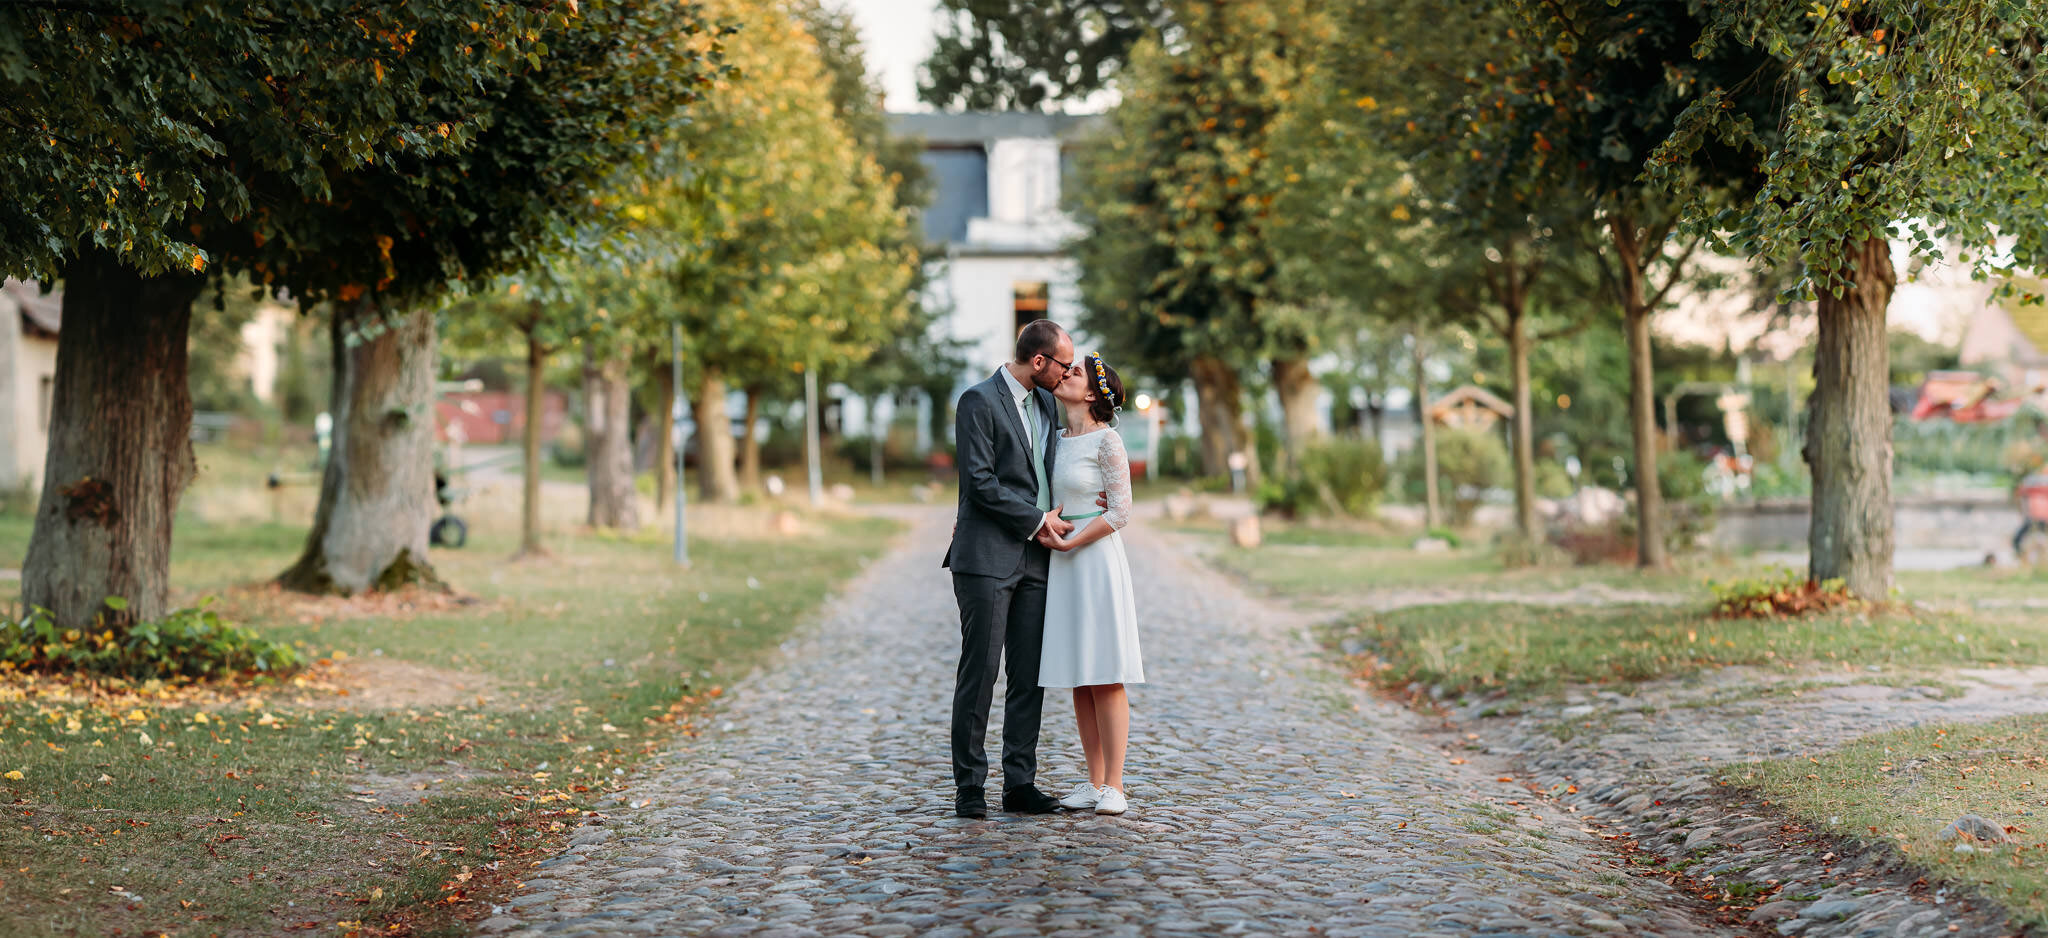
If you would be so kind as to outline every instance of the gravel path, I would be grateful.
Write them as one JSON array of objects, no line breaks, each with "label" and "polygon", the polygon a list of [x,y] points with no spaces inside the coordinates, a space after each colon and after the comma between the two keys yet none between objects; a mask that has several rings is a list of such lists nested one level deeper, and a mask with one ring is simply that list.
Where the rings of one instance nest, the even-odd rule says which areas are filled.
[{"label": "gravel path", "polygon": [[[1120,820],[1079,814],[966,821],[953,818],[945,731],[958,629],[947,576],[938,566],[947,512],[921,510],[909,535],[830,604],[820,625],[790,641],[780,664],[734,687],[712,733],[680,745],[598,822],[587,825],[482,930],[515,934],[913,935],[1301,934],[1313,926],[1330,935],[1624,934],[1689,936],[1706,930],[1686,898],[1658,881],[1632,878],[1574,818],[1531,800],[1521,780],[1505,783],[1405,741],[1416,719],[1400,708],[1356,694],[1346,679],[1310,656],[1298,614],[1262,606],[1139,529],[1129,536],[1152,684],[1134,690],[1134,727],[1127,779],[1134,810]],[[1063,792],[1081,776],[1069,703],[1048,698],[1040,785]]]}]

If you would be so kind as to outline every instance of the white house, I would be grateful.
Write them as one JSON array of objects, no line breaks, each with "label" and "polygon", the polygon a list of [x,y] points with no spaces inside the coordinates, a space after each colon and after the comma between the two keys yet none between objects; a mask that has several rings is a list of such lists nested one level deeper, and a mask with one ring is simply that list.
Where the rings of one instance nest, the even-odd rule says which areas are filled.
[{"label": "white house", "polygon": [[39,488],[46,454],[56,366],[57,339],[61,324],[61,303],[59,295],[43,295],[36,282],[9,280],[0,285],[0,489]]},{"label": "white house", "polygon": [[[926,307],[943,313],[935,327],[941,336],[964,343],[967,366],[956,382],[955,395],[1010,358],[1017,332],[1032,319],[1051,318],[1072,327],[1080,310],[1075,267],[1063,248],[1080,230],[1060,209],[1064,177],[1072,172],[1074,149],[1098,116],[1017,112],[966,112],[962,113],[893,113],[888,116],[896,135],[923,141],[924,161],[933,181],[933,200],[921,216],[928,253]],[[869,408],[861,398],[837,393],[842,431],[857,435],[869,432]],[[884,421],[891,419],[885,403],[877,416]],[[930,422],[920,413],[920,435]],[[920,401],[921,412],[935,403]],[[931,442],[920,437],[921,451]]]}]

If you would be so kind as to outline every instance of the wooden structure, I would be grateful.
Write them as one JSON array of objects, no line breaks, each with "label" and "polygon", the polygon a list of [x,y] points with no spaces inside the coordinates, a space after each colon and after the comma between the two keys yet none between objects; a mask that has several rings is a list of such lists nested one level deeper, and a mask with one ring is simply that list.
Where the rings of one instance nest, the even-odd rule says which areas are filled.
[{"label": "wooden structure", "polygon": [[1514,413],[1514,407],[1495,395],[1475,385],[1465,385],[1432,399],[1429,409],[1429,417],[1439,425],[1456,429],[1491,430],[1500,420],[1511,419]]}]

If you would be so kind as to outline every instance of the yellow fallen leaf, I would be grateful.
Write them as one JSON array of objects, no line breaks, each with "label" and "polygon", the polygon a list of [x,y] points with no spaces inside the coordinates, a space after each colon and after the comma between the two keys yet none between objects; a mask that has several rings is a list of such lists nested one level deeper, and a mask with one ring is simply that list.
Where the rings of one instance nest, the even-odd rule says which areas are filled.
[{"label": "yellow fallen leaf", "polygon": [[11,770],[5,773],[4,778],[11,780],[20,780],[24,778],[23,772],[16,770]]},{"label": "yellow fallen leaf", "polygon": [[373,889],[369,897],[374,900],[383,898],[383,891],[381,887],[378,887]]}]

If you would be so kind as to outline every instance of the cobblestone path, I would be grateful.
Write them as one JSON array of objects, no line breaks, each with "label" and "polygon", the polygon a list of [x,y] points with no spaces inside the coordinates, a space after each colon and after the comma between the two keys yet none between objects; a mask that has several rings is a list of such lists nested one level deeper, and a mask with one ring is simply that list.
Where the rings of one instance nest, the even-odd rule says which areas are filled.
[{"label": "cobblestone path", "polygon": [[[1136,526],[1129,536],[1150,684],[1133,690],[1134,722],[1127,780],[1133,811],[1121,819],[1075,814],[966,821],[952,817],[946,730],[958,626],[948,576],[939,566],[949,512],[920,510],[910,533],[850,586],[771,668],[736,686],[704,737],[683,742],[534,876],[483,931],[515,934],[932,935],[1322,934],[1335,935],[1702,934],[1688,901],[1658,881],[1630,877],[1574,817],[1530,801],[1520,781],[1505,784],[1397,735],[1412,717],[1399,708],[1357,694],[1342,676],[1311,656],[1296,615],[1259,605]],[[1062,793],[1082,776],[1069,701],[1049,693],[1041,753],[1040,787]]]}]

